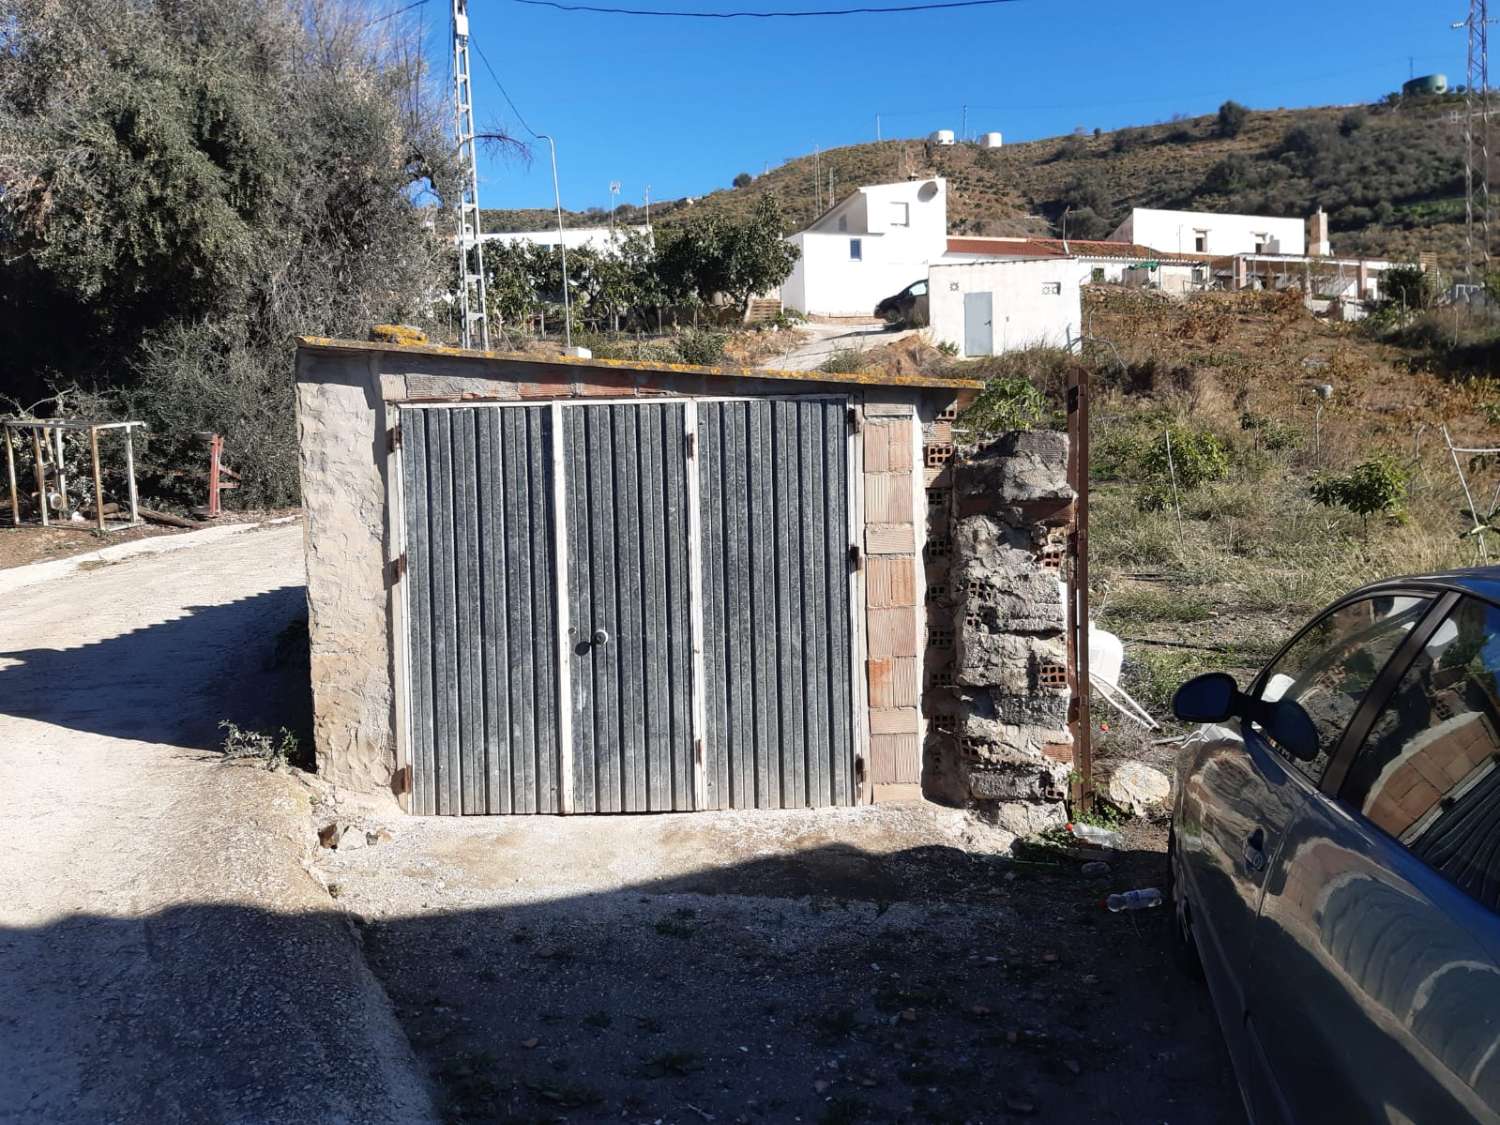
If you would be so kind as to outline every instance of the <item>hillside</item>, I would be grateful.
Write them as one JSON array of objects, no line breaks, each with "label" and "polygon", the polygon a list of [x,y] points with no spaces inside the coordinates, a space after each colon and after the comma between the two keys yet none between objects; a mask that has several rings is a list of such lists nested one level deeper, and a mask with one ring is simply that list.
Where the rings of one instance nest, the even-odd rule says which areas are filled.
[{"label": "hillside", "polygon": [[[1370,106],[1251,111],[1236,136],[1222,136],[1214,115],[1093,134],[1078,133],[987,150],[971,144],[942,148],[907,139],[848,146],[793,160],[762,175],[746,188],[715,191],[690,203],[681,199],[652,205],[652,220],[667,228],[707,214],[741,217],[766,192],[777,194],[794,230],[815,218],[814,181],[819,168],[825,188],[831,170],[837,199],[857,186],[921,175],[943,175],[950,183],[950,227],[955,234],[1047,233],[1070,206],[1069,232],[1081,237],[1106,235],[1135,205],[1305,216],[1321,204],[1329,214],[1335,252],[1406,257],[1428,250],[1448,264],[1456,261],[1463,245],[1462,99],[1452,96]],[[554,222],[552,211],[486,211],[486,229],[538,229]],[[568,226],[602,223],[607,212],[564,213]],[[643,221],[639,208],[619,207],[619,222]]]}]

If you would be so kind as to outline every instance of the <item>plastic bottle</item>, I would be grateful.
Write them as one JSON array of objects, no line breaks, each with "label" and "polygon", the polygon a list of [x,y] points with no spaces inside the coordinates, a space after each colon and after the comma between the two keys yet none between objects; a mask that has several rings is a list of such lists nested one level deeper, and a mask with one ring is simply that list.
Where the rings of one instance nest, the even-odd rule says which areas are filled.
[{"label": "plastic bottle", "polygon": [[1163,894],[1156,888],[1145,888],[1109,895],[1104,904],[1112,912],[1143,910],[1159,906],[1163,901]]},{"label": "plastic bottle", "polygon": [[1112,830],[1085,824],[1070,823],[1066,826],[1068,831],[1081,842],[1099,847],[1118,849],[1123,846],[1123,837],[1117,832]]}]

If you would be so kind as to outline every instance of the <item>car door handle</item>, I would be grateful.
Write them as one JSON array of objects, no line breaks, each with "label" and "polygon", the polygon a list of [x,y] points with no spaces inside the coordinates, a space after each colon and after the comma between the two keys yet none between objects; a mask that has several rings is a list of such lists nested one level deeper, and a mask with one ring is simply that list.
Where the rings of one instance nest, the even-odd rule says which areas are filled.
[{"label": "car door handle", "polygon": [[1264,831],[1258,827],[1245,841],[1242,850],[1242,857],[1247,868],[1256,873],[1263,872],[1267,865],[1267,858],[1264,849]]}]

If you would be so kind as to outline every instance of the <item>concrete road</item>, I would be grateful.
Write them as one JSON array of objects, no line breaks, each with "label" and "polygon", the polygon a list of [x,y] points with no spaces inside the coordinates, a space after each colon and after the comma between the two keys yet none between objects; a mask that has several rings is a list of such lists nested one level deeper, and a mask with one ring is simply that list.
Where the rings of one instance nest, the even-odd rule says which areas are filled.
[{"label": "concrete road", "polygon": [[871,321],[867,323],[849,323],[841,324],[809,323],[798,326],[805,337],[798,345],[783,356],[771,357],[765,365],[791,370],[814,370],[840,351],[862,351],[898,341],[921,330],[911,329],[891,330],[883,322]]},{"label": "concrete road", "polygon": [[306,705],[306,663],[299,663],[296,622],[305,615],[301,528],[294,524],[166,553],[141,555],[10,592],[0,606],[0,888],[0,1122],[407,1122],[431,1117],[429,1098],[384,994],[366,970],[355,933],[304,864],[311,850],[308,789],[288,774],[219,763],[220,718],[263,730],[298,723]]}]

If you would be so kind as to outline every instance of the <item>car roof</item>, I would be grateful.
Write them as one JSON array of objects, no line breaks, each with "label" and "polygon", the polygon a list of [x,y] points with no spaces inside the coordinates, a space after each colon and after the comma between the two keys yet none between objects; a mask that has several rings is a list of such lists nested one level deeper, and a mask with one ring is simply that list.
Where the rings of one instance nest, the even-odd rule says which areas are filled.
[{"label": "car roof", "polygon": [[1500,606],[1500,566],[1486,566],[1388,578],[1362,587],[1357,593],[1376,592],[1383,589],[1418,587],[1443,590],[1453,590],[1479,597]]}]

